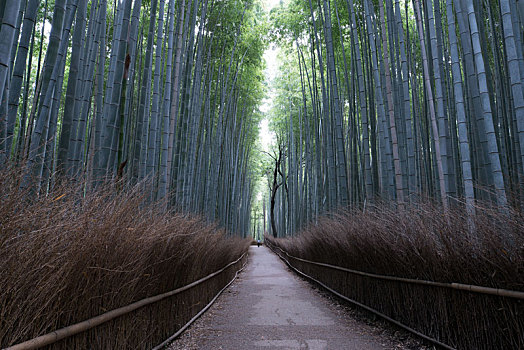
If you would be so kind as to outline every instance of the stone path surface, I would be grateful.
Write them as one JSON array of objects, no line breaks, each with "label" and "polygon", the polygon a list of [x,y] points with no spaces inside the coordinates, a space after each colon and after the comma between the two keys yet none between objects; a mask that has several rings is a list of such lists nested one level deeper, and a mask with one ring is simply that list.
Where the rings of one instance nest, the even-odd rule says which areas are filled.
[{"label": "stone path surface", "polygon": [[248,349],[258,350],[277,349],[308,349],[312,350],[331,349],[389,349],[396,348],[387,336],[378,333],[372,326],[352,318],[312,288],[310,284],[293,274],[278,257],[267,248],[252,246],[249,252],[249,264],[232,285],[218,300],[203,317],[194,324],[177,340],[168,349],[229,349],[233,350]]}]

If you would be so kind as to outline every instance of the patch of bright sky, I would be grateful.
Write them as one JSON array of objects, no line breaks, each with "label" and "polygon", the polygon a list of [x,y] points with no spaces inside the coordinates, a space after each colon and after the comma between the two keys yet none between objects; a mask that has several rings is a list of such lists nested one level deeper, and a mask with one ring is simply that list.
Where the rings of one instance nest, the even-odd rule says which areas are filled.
[{"label": "patch of bright sky", "polygon": [[[277,56],[279,52],[279,47],[272,45],[264,52],[263,56],[266,63],[266,68],[264,73],[269,90],[267,91],[267,95],[263,100],[259,110],[264,114],[264,116],[259,125],[259,137],[262,149],[260,151],[269,152],[271,144],[274,142],[275,136],[269,127],[269,113],[272,107],[272,102],[275,95],[275,92],[272,86],[272,82],[276,76],[278,69],[278,61]],[[262,0],[262,5],[265,11],[270,12],[275,7],[279,6],[282,0]],[[259,204],[263,198],[263,194],[260,189],[256,197]],[[262,177],[259,181],[263,181]]]},{"label": "patch of bright sky", "polygon": [[[269,128],[269,124],[268,113],[272,107],[272,103],[275,93],[272,87],[272,82],[276,75],[278,70],[278,63],[277,56],[279,52],[279,48],[273,45],[271,45],[265,52],[263,57],[264,57],[266,64],[265,75],[269,88],[267,96],[263,100],[259,111],[264,112],[265,116],[260,123],[260,127],[259,136],[263,150],[267,152],[274,139],[274,133]],[[263,0],[262,2],[264,9],[268,12],[275,7],[279,6],[282,0]]]},{"label": "patch of bright sky", "polygon": [[262,3],[263,6],[265,10],[269,12],[272,8],[276,7],[280,4],[281,0],[263,0]]}]

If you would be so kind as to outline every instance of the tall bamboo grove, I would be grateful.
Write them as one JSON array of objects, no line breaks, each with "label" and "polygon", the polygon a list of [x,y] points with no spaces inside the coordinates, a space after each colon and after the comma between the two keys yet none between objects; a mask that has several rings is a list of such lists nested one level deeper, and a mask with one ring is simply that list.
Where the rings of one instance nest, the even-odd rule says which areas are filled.
[{"label": "tall bamboo grove", "polygon": [[106,181],[117,182],[119,188],[144,183],[148,184],[150,200],[163,200],[168,208],[202,214],[235,232],[248,232],[253,182],[253,146],[260,117],[257,107],[262,97],[262,57],[266,38],[258,35],[267,24],[257,19],[264,17],[259,3],[251,1],[173,0],[1,0],[0,8],[0,164],[23,164],[27,170],[23,184],[33,195],[44,194],[64,178],[82,181],[87,191]]},{"label": "tall bamboo grove", "polygon": [[524,2],[513,0],[402,0],[291,0],[272,11],[273,39],[281,45],[283,63],[276,81],[277,95],[273,112],[280,146],[288,160],[280,162],[279,187],[274,196],[278,235],[292,234],[320,214],[346,207],[361,208],[381,202],[394,203],[399,208],[421,201],[436,201],[445,211],[456,209],[474,213],[476,201],[491,203],[501,208],[520,207],[524,201],[524,59],[523,48]]}]

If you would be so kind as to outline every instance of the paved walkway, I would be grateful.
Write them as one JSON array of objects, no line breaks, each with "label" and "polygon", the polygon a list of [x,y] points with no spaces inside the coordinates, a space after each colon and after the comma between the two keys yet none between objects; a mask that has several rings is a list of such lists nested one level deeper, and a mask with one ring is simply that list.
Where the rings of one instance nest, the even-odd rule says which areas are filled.
[{"label": "paved walkway", "polygon": [[250,247],[249,264],[239,278],[218,300],[208,312],[185,332],[180,339],[171,345],[170,349],[229,349],[233,350],[248,349],[309,349],[313,350],[322,349],[391,349],[391,343],[371,327],[351,318],[339,308],[312,288],[309,284],[296,276],[267,247]]}]

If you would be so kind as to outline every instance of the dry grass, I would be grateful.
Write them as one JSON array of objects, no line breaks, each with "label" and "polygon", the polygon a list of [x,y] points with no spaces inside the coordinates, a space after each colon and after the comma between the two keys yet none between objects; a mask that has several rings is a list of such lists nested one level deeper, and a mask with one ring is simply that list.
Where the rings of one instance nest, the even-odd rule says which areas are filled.
[{"label": "dry grass", "polygon": [[[456,282],[490,287],[524,291],[524,221],[522,212],[502,212],[492,208],[477,208],[477,215],[470,220],[458,207],[445,216],[439,208],[430,204],[419,204],[401,212],[384,205],[362,212],[351,212],[339,213],[320,220],[317,225],[312,225],[295,238],[270,240],[292,255],[311,260],[377,274],[442,282]],[[345,295],[372,307],[422,332],[459,348],[483,349],[504,348],[524,348],[524,301],[430,287],[401,284],[352,275],[296,262],[300,269],[311,274]]]},{"label": "dry grass", "polygon": [[[5,347],[89,318],[144,298],[166,292],[189,283],[219,269],[240,256],[248,247],[249,241],[229,237],[219,228],[205,224],[200,217],[177,214],[164,214],[160,207],[146,204],[144,200],[147,196],[138,188],[125,192],[117,193],[109,186],[83,196],[81,185],[64,184],[48,195],[34,198],[19,189],[20,171],[11,169],[2,171],[0,175],[0,329],[0,347]],[[109,348],[116,344],[119,348],[132,347],[142,348],[159,343],[177,329],[161,329],[160,325],[166,323],[166,327],[172,328],[182,324],[188,314],[172,322],[167,318],[175,318],[169,303],[165,304],[156,316],[152,310],[142,311],[142,315],[119,321],[118,327],[128,329],[116,335],[115,326],[105,336],[114,338],[104,344],[100,329],[89,339],[63,347]],[[224,276],[204,286],[201,301],[198,294],[189,296],[181,304],[189,304],[188,309],[198,309],[228,277]],[[156,338],[142,342],[139,337],[157,332]],[[141,327],[142,333],[135,331]]]}]

